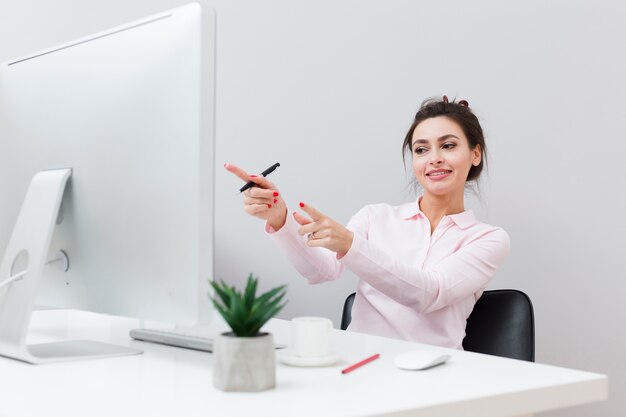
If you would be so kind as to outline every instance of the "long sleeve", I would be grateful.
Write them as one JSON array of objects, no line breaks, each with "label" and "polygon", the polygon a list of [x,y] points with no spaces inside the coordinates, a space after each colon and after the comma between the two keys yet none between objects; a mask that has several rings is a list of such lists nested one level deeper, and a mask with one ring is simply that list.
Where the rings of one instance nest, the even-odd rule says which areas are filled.
[{"label": "long sleeve", "polygon": [[368,240],[363,228],[368,225],[367,212],[362,211],[353,218],[354,227],[361,232],[355,234],[353,244],[349,251],[339,262],[344,265],[372,287],[401,304],[412,308],[417,312],[425,314],[453,304],[472,295],[485,288],[497,269],[509,253],[510,243],[508,235],[503,229],[493,227],[484,230],[460,248],[426,269],[404,262],[376,244]]},{"label": "long sleeve", "polygon": [[282,250],[286,255],[289,261],[300,274],[307,279],[310,284],[314,284],[337,279],[345,269],[343,265],[338,262],[336,258],[336,254],[324,248],[312,248],[307,245],[306,238],[298,234],[299,224],[295,221],[291,215],[287,214],[286,222],[282,228],[275,232],[268,224],[265,230],[272,239],[278,248]]}]

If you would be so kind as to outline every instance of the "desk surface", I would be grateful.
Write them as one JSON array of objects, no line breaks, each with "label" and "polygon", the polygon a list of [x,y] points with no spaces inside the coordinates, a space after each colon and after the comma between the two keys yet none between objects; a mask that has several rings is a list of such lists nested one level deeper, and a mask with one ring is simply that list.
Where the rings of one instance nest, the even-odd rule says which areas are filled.
[{"label": "desk surface", "polygon": [[[28,343],[87,338],[141,348],[146,353],[136,356],[36,366],[0,357],[0,416],[7,417],[46,415],[82,416],[124,416],[128,415],[171,416],[300,416],[455,416],[516,416],[603,400],[607,398],[607,377],[603,375],[466,352],[337,330],[332,333],[332,348],[343,356],[337,365],[321,368],[300,368],[277,364],[277,389],[256,393],[224,393],[213,388],[211,369],[212,355],[208,353],[136,341],[129,338],[128,331],[139,326],[138,320],[67,310],[52,310],[34,312]],[[452,354],[452,359],[447,364],[425,371],[412,372],[399,370],[393,366],[394,355],[416,349],[440,350]],[[273,333],[276,343],[288,343],[290,322],[274,319],[264,329]],[[349,374],[340,374],[341,369],[375,353],[382,354],[379,359]],[[227,328],[217,316],[211,325],[202,329],[208,335],[215,335]]]}]

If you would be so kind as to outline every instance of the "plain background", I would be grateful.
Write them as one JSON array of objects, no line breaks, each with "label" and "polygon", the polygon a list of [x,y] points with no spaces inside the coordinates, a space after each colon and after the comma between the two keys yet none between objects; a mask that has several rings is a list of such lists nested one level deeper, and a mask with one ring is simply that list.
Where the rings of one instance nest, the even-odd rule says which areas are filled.
[{"label": "plain background", "polygon": [[[623,352],[626,347],[626,270],[622,237],[626,232],[625,167],[626,73],[626,3],[619,1],[445,1],[327,0],[307,1],[269,0],[207,0],[217,12],[216,240],[216,277],[241,285],[251,271],[262,279],[262,289],[289,283],[289,303],[280,316],[321,315],[332,318],[338,327],[343,299],[356,288],[356,278],[348,272],[337,282],[309,287],[263,233],[263,223],[241,211],[240,182],[221,168],[228,161],[257,173],[278,160],[282,166],[271,176],[293,210],[303,200],[343,223],[365,204],[384,202],[398,205],[416,198],[401,157],[401,142],[422,99],[443,94],[467,100],[484,125],[489,153],[489,168],[481,184],[479,198],[469,194],[465,206],[474,208],[480,220],[503,227],[512,237],[512,253],[489,288],[517,288],[529,293],[536,309],[537,362],[609,374],[610,401],[547,414],[551,416],[623,416],[626,411],[626,363]],[[0,62],[185,3],[173,0],[55,0],[0,0]]]}]

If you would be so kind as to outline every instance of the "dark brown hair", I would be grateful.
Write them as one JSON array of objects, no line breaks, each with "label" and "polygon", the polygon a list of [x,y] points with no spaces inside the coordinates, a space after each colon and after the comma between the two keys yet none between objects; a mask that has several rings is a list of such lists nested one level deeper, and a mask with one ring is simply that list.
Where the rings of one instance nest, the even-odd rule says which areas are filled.
[{"label": "dark brown hair", "polygon": [[406,153],[412,155],[412,138],[415,128],[424,120],[436,117],[445,117],[457,123],[461,128],[467,139],[471,149],[475,149],[477,145],[480,145],[481,153],[481,162],[476,166],[472,166],[469,171],[466,181],[473,181],[478,179],[486,162],[487,152],[482,128],[477,118],[470,109],[467,100],[449,102],[447,96],[443,96],[441,100],[433,98],[424,100],[415,116],[414,120],[406,135],[402,148],[403,156],[404,161]]}]

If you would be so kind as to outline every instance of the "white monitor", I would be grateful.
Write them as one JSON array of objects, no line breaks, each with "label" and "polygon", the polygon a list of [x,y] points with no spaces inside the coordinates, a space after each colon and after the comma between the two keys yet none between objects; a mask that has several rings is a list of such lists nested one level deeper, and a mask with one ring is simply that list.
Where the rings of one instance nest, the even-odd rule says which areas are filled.
[{"label": "white monitor", "polygon": [[[214,96],[214,61],[215,27],[213,12],[196,2],[1,64],[0,72],[0,355],[19,356],[7,351],[24,342],[25,326],[15,321],[30,321],[31,293],[36,291],[36,304],[185,324],[208,321],[212,307],[207,295],[213,271]],[[47,227],[45,216],[56,216],[57,199],[61,201],[57,221]],[[64,271],[65,260],[53,262],[61,252],[67,254],[70,268]],[[29,242],[45,248],[45,259],[38,255]],[[17,358],[35,363],[39,359]]]}]

